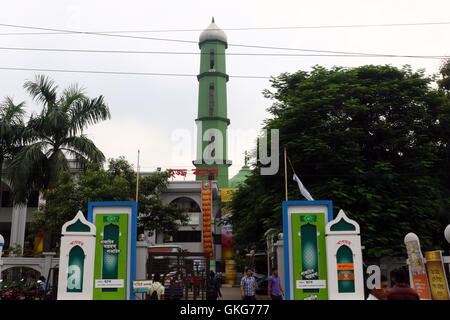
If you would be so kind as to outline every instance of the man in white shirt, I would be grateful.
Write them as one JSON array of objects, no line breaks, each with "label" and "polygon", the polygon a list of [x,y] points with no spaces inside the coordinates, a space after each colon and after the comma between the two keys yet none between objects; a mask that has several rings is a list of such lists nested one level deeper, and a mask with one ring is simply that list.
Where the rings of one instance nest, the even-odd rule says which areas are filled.
[{"label": "man in white shirt", "polygon": [[380,283],[380,287],[379,289],[375,288],[372,289],[368,296],[367,300],[386,300],[387,294],[389,290],[387,278],[383,275],[381,275]]}]

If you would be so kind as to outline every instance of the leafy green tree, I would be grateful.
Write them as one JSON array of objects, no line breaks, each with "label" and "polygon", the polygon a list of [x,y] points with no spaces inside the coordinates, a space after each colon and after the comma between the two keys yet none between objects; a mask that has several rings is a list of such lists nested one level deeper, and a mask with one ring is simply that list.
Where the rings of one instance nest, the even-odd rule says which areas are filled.
[{"label": "leafy green tree", "polygon": [[[6,97],[0,104],[0,172],[3,172],[3,167],[6,162],[10,161],[19,150],[22,140],[22,136],[25,125],[24,126],[25,106],[25,101],[15,105],[11,97]],[[2,193],[0,190],[0,204],[2,201]]]},{"label": "leafy green tree", "polygon": [[437,81],[437,82],[440,88],[445,90],[450,91],[450,59],[446,59],[448,60],[444,60],[440,69],[441,70],[439,70],[442,77],[443,78]]},{"label": "leafy green tree", "polygon": [[[136,175],[131,166],[122,156],[117,159],[108,159],[108,166],[106,170],[96,163],[88,165],[86,170],[80,174],[74,179],[70,173],[65,171],[60,175],[57,187],[46,190],[46,205],[45,212],[36,212],[32,227],[35,232],[43,230],[52,236],[52,246],[56,246],[56,241],[60,238],[62,225],[73,218],[78,211],[82,211],[87,216],[88,203],[95,201],[129,201],[135,199],[135,191]],[[141,228],[173,235],[180,224],[186,223],[188,218],[185,208],[179,208],[172,205],[164,205],[161,200],[161,193],[166,189],[169,176],[166,172],[153,174],[140,180],[138,211],[142,216],[137,223]]]},{"label": "leafy green tree", "polygon": [[47,190],[45,194],[46,200],[46,204],[45,211],[38,211],[34,212],[34,219],[31,225],[31,229],[32,233],[42,232],[46,235],[49,242],[47,245],[47,250],[51,249],[54,250],[56,242],[60,238],[62,225],[73,218],[77,212],[81,209],[78,191],[70,173],[66,171],[61,173],[58,184],[55,188]]},{"label": "leafy green tree", "polygon": [[110,113],[102,95],[92,99],[86,96],[84,89],[75,84],[63,90],[62,94],[58,97],[57,92],[58,87],[52,80],[43,75],[37,75],[33,81],[27,81],[23,86],[34,100],[42,104],[42,111],[38,114],[32,114],[26,126],[24,136],[28,142],[13,159],[8,169],[8,176],[11,181],[15,203],[25,203],[31,191],[38,190],[45,190],[54,188],[62,172],[69,169],[67,155],[82,163],[92,162],[101,163],[106,159],[103,154],[88,137],[82,133],[87,126],[110,118]]},{"label": "leafy green tree", "polygon": [[[408,65],[401,69],[390,66],[378,66],[368,65],[355,68],[336,67],[328,69],[316,65],[311,72],[301,71],[291,74],[286,73],[272,79],[274,91],[264,90],[265,97],[275,102],[268,110],[273,117],[264,121],[266,129],[280,129],[279,164],[283,164],[283,147],[287,148],[288,154],[299,177],[315,199],[333,199],[334,215],[340,208],[360,224],[365,257],[370,259],[385,256],[405,256],[403,238],[410,231],[419,235],[424,250],[444,247],[443,231],[447,223],[450,206],[449,164],[449,126],[450,106],[443,90],[432,88],[432,79],[424,75],[423,69],[414,73]],[[283,168],[274,176],[260,176],[258,164],[253,173],[235,195],[232,204],[234,213],[232,220],[237,248],[248,249],[264,248],[263,233],[272,226],[282,231],[282,215],[281,204],[284,199],[284,172]],[[288,177],[289,189],[289,200],[303,199],[289,169]]]},{"label": "leafy green tree", "polygon": [[166,205],[162,203],[161,194],[166,190],[170,173],[168,172],[156,172],[142,179],[140,183],[139,194],[139,211],[141,216],[139,220],[139,226],[146,230],[150,230],[150,234],[154,232],[161,233],[167,236],[174,236],[180,225],[186,225],[189,220],[189,216],[187,213],[187,208],[173,204]]}]

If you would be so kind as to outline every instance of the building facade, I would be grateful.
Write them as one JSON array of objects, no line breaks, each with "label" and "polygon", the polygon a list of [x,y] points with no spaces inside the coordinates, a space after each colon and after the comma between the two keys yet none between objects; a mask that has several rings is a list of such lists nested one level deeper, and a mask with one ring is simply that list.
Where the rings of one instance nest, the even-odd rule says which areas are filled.
[{"label": "building facade", "polygon": [[[5,239],[5,248],[19,246],[23,249],[24,247],[33,245],[33,239],[30,239],[31,234],[30,225],[34,218],[34,212],[38,211],[39,197],[39,191],[32,192],[27,204],[19,205],[15,205],[12,200],[12,195],[10,186],[3,171],[2,174],[1,186],[2,198],[0,210],[0,233]],[[70,171],[75,178],[83,169],[76,160],[68,160]]]},{"label": "building facade", "polygon": [[[163,204],[176,204],[188,207],[189,221],[187,226],[180,226],[176,234],[172,237],[162,234],[155,233],[147,239],[150,246],[157,245],[167,245],[178,246],[184,250],[191,252],[203,252],[203,237],[202,214],[202,202],[201,181],[174,181],[169,183],[167,189],[162,195],[162,200]],[[221,249],[221,226],[217,223],[221,216],[220,199],[220,193],[217,181],[212,181],[212,197],[213,201],[211,222],[212,226],[214,249],[214,260],[220,260],[222,254]]]},{"label": "building facade", "polygon": [[[196,181],[173,181],[168,184],[168,188],[162,195],[162,200],[164,204],[174,203],[189,207],[190,220],[188,226],[180,226],[178,232],[172,237],[162,234],[147,235],[146,239],[149,246],[158,245],[168,245],[179,246],[183,249],[192,252],[203,252],[202,195],[202,181],[211,180],[212,198],[211,225],[213,244],[214,260],[218,261],[222,260],[222,247],[221,243],[222,227],[218,222],[222,215],[221,189],[235,188],[244,181],[250,172],[247,163],[235,177],[229,180],[228,170],[231,163],[227,155],[227,129],[230,123],[227,113],[227,82],[229,78],[226,72],[226,63],[227,35],[215,24],[214,18],[210,25],[199,36],[200,60],[200,71],[197,77],[199,85],[198,98],[198,114],[195,120],[197,125],[197,147],[196,158],[193,162],[197,170],[205,172],[207,174],[196,174]],[[34,213],[38,206],[39,193],[25,206],[13,206],[10,200],[10,190],[7,182],[2,182],[3,201],[0,211],[0,233],[5,237],[6,247],[12,244],[17,244],[24,248],[29,223],[33,220]],[[71,173],[76,176],[82,169],[78,167],[76,161],[70,161]],[[140,176],[148,175],[152,173],[144,173]]]}]

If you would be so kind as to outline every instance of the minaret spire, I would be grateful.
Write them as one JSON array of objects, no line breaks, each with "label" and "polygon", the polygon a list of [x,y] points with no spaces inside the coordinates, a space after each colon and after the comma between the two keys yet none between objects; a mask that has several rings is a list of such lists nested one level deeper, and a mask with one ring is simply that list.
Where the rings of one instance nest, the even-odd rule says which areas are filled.
[{"label": "minaret spire", "polygon": [[206,169],[204,176],[200,174],[196,175],[196,180],[217,180],[219,188],[228,188],[228,168],[231,164],[231,161],[227,159],[227,128],[230,122],[227,116],[227,100],[226,96],[227,88],[227,82],[229,77],[226,73],[225,51],[227,47],[227,38],[225,33],[221,29],[214,25],[214,17],[212,17],[212,24],[200,34],[199,41],[199,47],[202,54],[200,60],[200,72],[197,78],[199,82],[198,109],[198,116],[195,120],[198,126],[197,137],[197,146],[196,159],[193,163],[197,169]]}]

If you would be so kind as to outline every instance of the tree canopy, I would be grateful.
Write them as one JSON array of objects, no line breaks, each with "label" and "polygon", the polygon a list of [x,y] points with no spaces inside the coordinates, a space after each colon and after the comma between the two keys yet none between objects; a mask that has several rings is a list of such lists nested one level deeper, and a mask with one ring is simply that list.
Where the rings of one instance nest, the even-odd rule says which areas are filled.
[{"label": "tree canopy", "polygon": [[[235,245],[237,249],[247,250],[265,247],[262,237],[267,229],[274,227],[282,231],[282,216],[281,203],[285,200],[284,189],[283,147],[286,147],[296,173],[315,199],[333,200],[334,217],[340,208],[360,224],[365,257],[370,259],[385,256],[405,256],[403,238],[409,232],[415,232],[420,238],[422,246],[426,249],[438,249],[444,246],[443,230],[449,221],[450,161],[450,105],[443,87],[434,88],[434,78],[426,76],[423,70],[413,71],[408,65],[400,69],[389,65],[383,66],[366,65],[354,68],[333,67],[329,69],[315,65],[311,72],[301,71],[292,74],[286,73],[271,79],[273,90],[264,90],[263,95],[274,102],[268,110],[273,117],[264,121],[265,129],[280,129],[280,169],[276,175],[266,176],[258,174],[261,165],[257,164],[252,174],[236,193],[232,203],[234,214],[232,218]],[[303,199],[289,169],[288,174],[289,200]]]},{"label": "tree canopy", "polygon": [[[131,166],[122,156],[117,159],[108,159],[107,170],[97,163],[89,164],[86,170],[75,177],[68,172],[62,172],[55,188],[49,189],[45,192],[46,203],[45,212],[36,212],[33,224],[33,230],[37,232],[41,230],[52,235],[52,247],[60,237],[61,228],[64,223],[72,219],[80,209],[87,217],[88,203],[94,201],[135,201],[136,174]],[[168,172],[156,172],[151,175],[140,179],[138,210],[141,216],[138,220],[138,225],[142,229],[173,235],[177,230],[179,225],[187,223],[188,217],[185,208],[163,204],[160,197],[167,185],[169,176]]]},{"label": "tree canopy", "polygon": [[68,171],[69,167],[67,155],[81,163],[95,162],[100,163],[104,162],[105,158],[103,154],[83,132],[87,126],[110,118],[110,112],[102,96],[91,98],[87,97],[84,89],[75,84],[65,89],[58,96],[58,86],[49,78],[43,75],[36,75],[34,80],[26,81],[24,85],[25,89],[35,101],[41,104],[42,108],[40,113],[31,115],[22,134],[22,138],[25,143],[10,163],[8,167],[8,178],[11,184],[15,203],[25,203],[31,192],[55,187],[62,171]]},{"label": "tree canopy", "polygon": [[[3,172],[4,163],[12,160],[15,155],[19,152],[23,140],[22,136],[25,126],[24,122],[25,110],[25,102],[14,104],[12,97],[5,97],[3,101],[0,104],[0,172]],[[0,204],[2,199],[2,193],[0,187]]]}]

